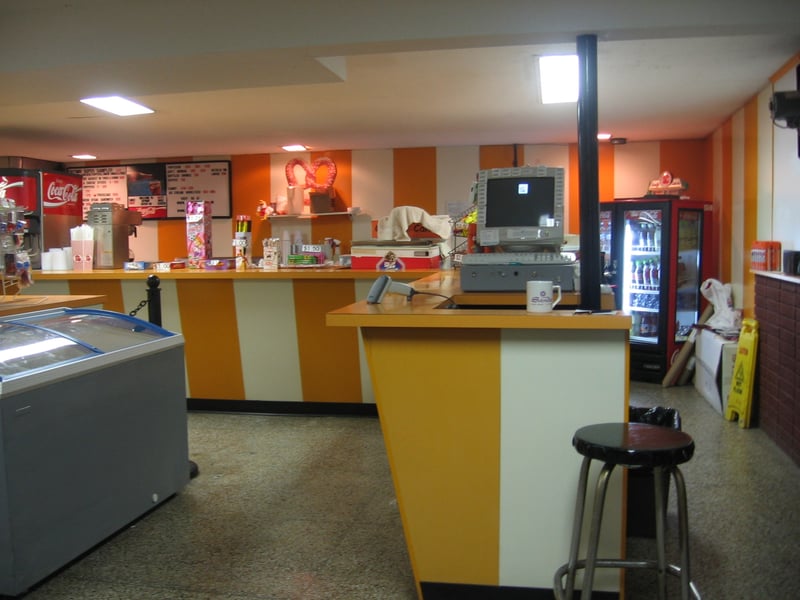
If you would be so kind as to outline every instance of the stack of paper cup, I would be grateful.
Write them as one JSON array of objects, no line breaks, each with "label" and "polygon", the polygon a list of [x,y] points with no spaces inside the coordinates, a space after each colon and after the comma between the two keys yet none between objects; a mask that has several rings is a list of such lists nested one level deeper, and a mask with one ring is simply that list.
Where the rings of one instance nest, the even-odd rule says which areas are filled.
[{"label": "stack of paper cup", "polygon": [[66,262],[66,257],[62,248],[50,249],[50,253],[52,262],[52,269],[56,271],[64,271],[68,270],[68,266]]},{"label": "stack of paper cup", "polygon": [[43,271],[48,271],[53,270],[53,256],[50,251],[46,251],[41,253],[41,263]]},{"label": "stack of paper cup", "polygon": [[94,243],[93,235],[94,231],[92,227],[86,224],[70,229],[73,266],[73,270],[78,271],[90,271],[93,267]]}]

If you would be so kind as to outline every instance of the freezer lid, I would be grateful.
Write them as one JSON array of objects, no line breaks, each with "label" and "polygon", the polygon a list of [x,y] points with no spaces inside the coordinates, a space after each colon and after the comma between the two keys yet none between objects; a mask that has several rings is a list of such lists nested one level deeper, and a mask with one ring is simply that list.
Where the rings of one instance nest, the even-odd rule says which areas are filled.
[{"label": "freezer lid", "polygon": [[7,322],[0,322],[0,381],[5,380],[19,374],[26,373],[83,358],[94,353],[92,349],[73,340],[48,330]]},{"label": "freezer lid", "polygon": [[137,318],[107,310],[83,308],[60,308],[47,311],[28,313],[11,319],[14,323],[23,324],[52,331],[74,340],[84,343],[101,352],[108,352],[136,346],[152,341],[177,335],[163,328]]}]

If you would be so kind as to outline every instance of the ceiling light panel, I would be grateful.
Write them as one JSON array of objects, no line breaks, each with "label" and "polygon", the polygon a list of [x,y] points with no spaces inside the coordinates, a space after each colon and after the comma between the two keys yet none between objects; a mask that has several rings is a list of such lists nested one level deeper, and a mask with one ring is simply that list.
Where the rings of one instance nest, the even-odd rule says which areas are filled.
[{"label": "ceiling light panel", "polygon": [[551,56],[540,56],[538,62],[540,90],[540,96],[542,104],[577,102],[578,96],[578,55],[553,55]]},{"label": "ceiling light panel", "polygon": [[129,116],[146,114],[150,114],[154,112],[153,110],[130,100],[119,96],[109,96],[107,97],[98,97],[86,98],[79,100],[83,103],[119,116]]}]

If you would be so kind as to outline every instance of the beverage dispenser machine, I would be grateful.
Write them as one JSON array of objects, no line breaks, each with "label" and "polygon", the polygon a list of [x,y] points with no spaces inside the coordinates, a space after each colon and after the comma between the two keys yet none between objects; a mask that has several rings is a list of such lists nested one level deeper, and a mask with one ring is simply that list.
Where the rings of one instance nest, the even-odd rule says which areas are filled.
[{"label": "beverage dispenser machine", "polygon": [[94,229],[94,268],[118,269],[123,267],[124,263],[129,260],[129,236],[135,233],[135,227],[141,224],[142,220],[141,213],[127,209],[117,203],[94,203],[87,214],[87,223]]},{"label": "beverage dispenser machine", "polygon": [[81,224],[83,220],[82,191],[83,179],[80,175],[44,170],[11,168],[0,169],[0,195],[14,201],[16,207],[24,213],[24,239],[19,249],[28,251],[32,268],[41,268],[41,252],[54,248],[66,247],[70,245],[70,229]]}]

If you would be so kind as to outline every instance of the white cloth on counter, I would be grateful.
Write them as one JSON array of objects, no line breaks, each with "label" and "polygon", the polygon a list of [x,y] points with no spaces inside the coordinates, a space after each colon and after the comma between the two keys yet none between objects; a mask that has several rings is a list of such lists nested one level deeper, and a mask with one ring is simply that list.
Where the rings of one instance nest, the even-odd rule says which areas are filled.
[{"label": "white cloth on counter", "polygon": [[411,239],[407,231],[410,225],[418,223],[444,240],[448,239],[452,234],[449,216],[432,216],[422,208],[411,206],[394,207],[388,216],[378,220],[377,238],[383,240],[407,241]]},{"label": "white cloth on counter", "polygon": [[450,252],[450,244],[449,239],[452,234],[452,228],[449,216],[445,215],[432,216],[422,208],[411,206],[400,206],[392,209],[389,215],[378,220],[377,229],[377,239],[382,240],[408,241],[412,240],[408,233],[409,226],[418,223],[441,238],[440,249],[442,256],[448,256]]}]

